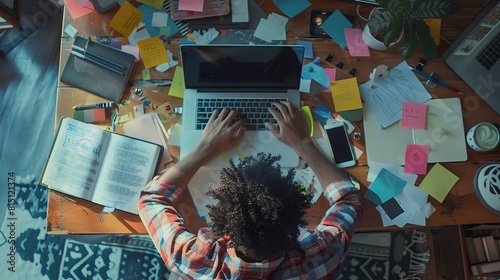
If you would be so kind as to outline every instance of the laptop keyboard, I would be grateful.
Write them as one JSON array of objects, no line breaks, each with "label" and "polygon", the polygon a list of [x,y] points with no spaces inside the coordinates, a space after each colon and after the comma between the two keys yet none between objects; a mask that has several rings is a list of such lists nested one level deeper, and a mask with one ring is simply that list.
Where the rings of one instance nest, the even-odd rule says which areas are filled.
[{"label": "laptop keyboard", "polygon": [[497,33],[495,37],[492,41],[490,41],[486,47],[476,56],[476,60],[484,67],[488,70],[490,70],[497,61],[499,60],[500,56],[500,33]]},{"label": "laptop keyboard", "polygon": [[271,102],[287,101],[287,98],[251,98],[245,99],[237,98],[239,99],[229,98],[199,98],[197,102],[196,129],[199,130],[203,130],[215,109],[221,109],[226,108],[239,111],[239,115],[235,121],[239,119],[244,119],[246,128],[248,130],[266,130],[265,123],[268,122],[275,124],[277,123],[273,116],[268,110],[271,106]]}]

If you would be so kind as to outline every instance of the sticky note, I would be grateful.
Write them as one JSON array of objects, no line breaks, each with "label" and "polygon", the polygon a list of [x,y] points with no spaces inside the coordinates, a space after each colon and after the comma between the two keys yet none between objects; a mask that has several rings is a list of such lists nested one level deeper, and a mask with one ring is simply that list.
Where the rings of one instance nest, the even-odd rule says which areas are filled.
[{"label": "sticky note", "polygon": [[365,195],[366,198],[378,205],[382,204],[391,198],[396,196],[403,190],[406,185],[406,181],[389,171],[384,168],[382,168],[378,175],[369,187]]},{"label": "sticky note", "polygon": [[402,128],[408,128],[412,129],[425,130],[426,128],[427,104],[423,103],[405,101],[403,104],[401,120],[400,124]]},{"label": "sticky note", "polygon": [[[325,73],[326,73],[329,78],[330,82],[335,81],[336,79],[336,68],[324,68]],[[331,92],[331,88],[329,86],[328,88],[323,91],[325,92]]]},{"label": "sticky note", "polygon": [[306,58],[312,59],[314,58],[313,51],[312,43],[311,41],[297,40],[296,43],[297,45],[301,45],[305,47],[305,51],[304,56]]},{"label": "sticky note", "polygon": [[126,44],[128,45],[122,45],[121,47],[122,51],[129,53],[135,56],[135,62],[138,62],[140,59],[139,50],[137,46],[133,45]]},{"label": "sticky note", "polygon": [[346,17],[338,10],[334,11],[323,23],[320,27],[342,48],[346,48],[347,44],[345,37],[345,28],[352,28],[352,25]]},{"label": "sticky note", "polygon": [[125,1],[118,11],[116,13],[110,22],[110,26],[118,32],[125,37],[129,37],[133,30],[138,26],[142,19],[144,15],[136,8],[129,2]]},{"label": "sticky note", "polygon": [[290,18],[292,18],[309,7],[311,4],[309,1],[305,0],[296,0],[292,1],[288,0],[274,0],[273,2],[275,3],[278,8]]},{"label": "sticky note", "polygon": [[362,30],[360,29],[350,28],[346,28],[344,29],[345,37],[346,41],[350,55],[354,57],[368,57],[370,56],[370,52],[368,47],[362,38]]},{"label": "sticky note", "polygon": [[136,0],[139,2],[155,8],[157,9],[161,9],[163,4],[165,0]]},{"label": "sticky note", "polygon": [[442,203],[444,199],[451,189],[459,179],[456,175],[451,172],[439,163],[436,163],[423,180],[419,186],[422,189],[441,203]]},{"label": "sticky note", "polygon": [[152,17],[151,26],[156,27],[158,27],[167,26],[168,22],[168,13],[164,12],[153,12]]},{"label": "sticky note", "polygon": [[176,66],[173,79],[168,94],[170,96],[181,98],[183,98],[183,96],[185,88],[184,81],[183,68],[180,66]]},{"label": "sticky note", "polygon": [[205,0],[179,0],[178,7],[179,10],[184,11],[192,11],[201,12],[203,11],[204,1]]},{"label": "sticky note", "polygon": [[92,4],[83,6],[75,0],[64,0],[64,3],[70,14],[73,19],[76,19],[83,16],[93,12],[95,10]]},{"label": "sticky note", "polygon": [[427,172],[427,168],[429,149],[426,145],[412,144],[408,144],[406,147],[404,173],[419,174],[425,175]]},{"label": "sticky note", "polygon": [[440,39],[441,23],[441,19],[439,18],[427,18],[423,21],[429,26],[431,35],[433,38],[436,45],[440,45]]},{"label": "sticky note", "polygon": [[329,83],[336,113],[339,112],[360,109],[362,108],[362,103],[356,77],[346,79],[338,80]]},{"label": "sticky note", "polygon": [[162,41],[157,37],[151,38],[139,41],[137,43],[141,57],[143,61],[145,68],[153,67],[170,61],[167,53]]}]

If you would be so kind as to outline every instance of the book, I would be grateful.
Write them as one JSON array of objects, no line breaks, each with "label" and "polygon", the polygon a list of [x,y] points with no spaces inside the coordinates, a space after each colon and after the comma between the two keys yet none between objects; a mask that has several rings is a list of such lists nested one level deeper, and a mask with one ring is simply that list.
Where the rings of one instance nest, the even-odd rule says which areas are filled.
[{"label": "book", "polygon": [[479,263],[481,264],[472,265],[470,268],[472,276],[477,276],[489,273],[500,272],[500,261],[493,261],[495,262]]},{"label": "book", "polygon": [[493,235],[487,235],[489,236],[485,236],[481,237],[482,242],[486,257],[486,260],[489,262],[496,261],[500,260],[499,252],[495,241]]},{"label": "book", "polygon": [[116,102],[120,102],[121,99],[128,86],[128,80],[132,72],[135,60],[135,56],[110,46],[97,42],[93,41],[88,38],[77,36],[72,47],[72,51],[68,58],[60,78],[62,82],[79,88]]},{"label": "book", "polygon": [[482,241],[482,238],[480,237],[474,237],[473,239],[475,251],[476,252],[477,260],[478,263],[481,263],[486,261],[486,255]]},{"label": "book", "polygon": [[477,262],[477,254],[475,250],[473,237],[466,237],[465,239],[465,243],[467,251],[468,259],[469,257],[469,263],[472,264],[478,263]]},{"label": "book", "polygon": [[159,173],[161,173],[166,169],[168,164],[172,161],[172,157],[168,149],[167,143],[165,139],[166,137],[168,140],[168,135],[166,130],[157,112],[150,112],[130,120],[124,123],[123,126],[124,133],[129,136],[155,143],[164,147],[164,152],[160,162]]},{"label": "book", "polygon": [[46,164],[41,177],[41,184],[53,190],[69,195],[90,201],[101,205],[136,214],[141,190],[152,178],[156,174],[164,148],[160,145],[135,138],[106,131],[93,124],[88,124],[71,118],[63,117],[60,123]]},{"label": "book", "polygon": [[408,144],[416,144],[429,146],[428,163],[445,162],[458,162],[467,160],[467,153],[461,103],[459,98],[454,97],[452,98],[446,98],[432,99],[426,102],[427,106],[426,123],[425,130],[402,128],[398,122],[386,128],[381,129],[373,113],[369,110],[368,106],[363,106],[363,120],[365,136],[366,149],[368,164],[371,162],[378,162],[390,164],[401,165],[405,165],[405,152]]}]

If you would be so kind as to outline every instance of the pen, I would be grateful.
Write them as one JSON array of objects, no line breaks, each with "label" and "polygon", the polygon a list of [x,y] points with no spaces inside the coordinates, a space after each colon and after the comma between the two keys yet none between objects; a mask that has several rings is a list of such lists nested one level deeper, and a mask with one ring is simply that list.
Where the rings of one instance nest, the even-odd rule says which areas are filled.
[{"label": "pen", "polygon": [[72,48],[77,50],[83,52],[83,55],[88,55],[92,57],[105,63],[107,63],[120,69],[125,69],[125,66],[122,65],[118,63],[107,58],[92,52],[84,48],[74,45],[73,44]]},{"label": "pen", "polygon": [[[462,94],[462,92],[456,88],[451,86],[444,82],[438,79],[437,78],[436,83],[458,94]],[[412,71],[417,74],[429,80],[431,78],[430,74],[428,74],[415,68],[411,68]]]},{"label": "pen", "polygon": [[92,58],[76,51],[71,51],[71,53],[79,58],[94,64],[102,67],[115,73],[123,76],[124,74],[120,71],[99,61]]},{"label": "pen", "polygon": [[95,109],[102,108],[111,108],[115,106],[115,103],[113,102],[102,102],[100,103],[93,104],[77,105],[72,107],[73,109],[78,111],[79,110]]}]

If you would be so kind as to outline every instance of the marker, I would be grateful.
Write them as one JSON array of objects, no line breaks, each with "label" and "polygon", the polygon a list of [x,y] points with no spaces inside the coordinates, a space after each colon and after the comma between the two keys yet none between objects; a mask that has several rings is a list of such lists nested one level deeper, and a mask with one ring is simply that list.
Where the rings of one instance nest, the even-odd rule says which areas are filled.
[{"label": "marker", "polygon": [[100,103],[93,104],[77,105],[72,107],[75,111],[91,109],[106,108],[111,108],[115,107],[115,103],[113,102],[102,102]]},{"label": "marker", "polygon": [[[458,94],[463,94],[461,91],[456,88],[451,86],[444,82],[438,79],[434,81],[436,82],[436,83]],[[428,74],[415,68],[411,68],[412,71],[417,74],[429,80],[431,78],[430,74]]]}]

